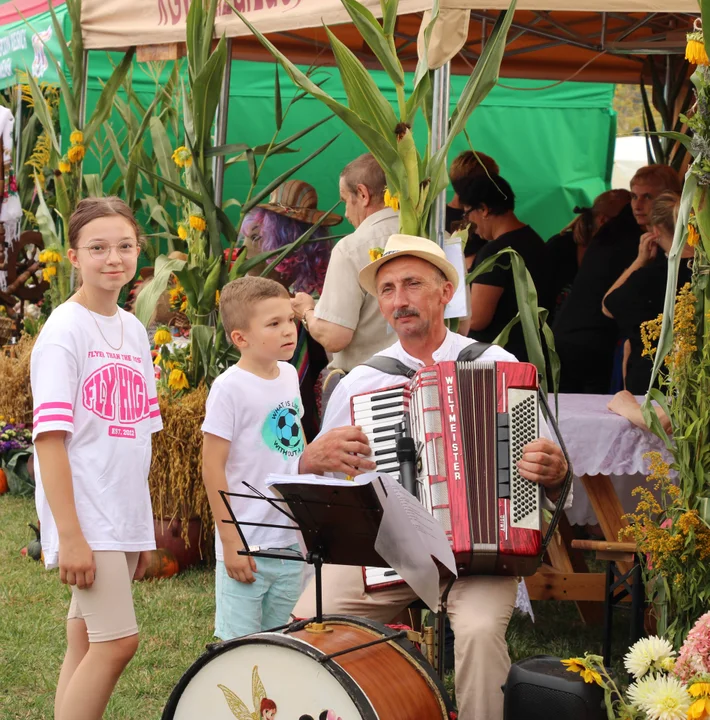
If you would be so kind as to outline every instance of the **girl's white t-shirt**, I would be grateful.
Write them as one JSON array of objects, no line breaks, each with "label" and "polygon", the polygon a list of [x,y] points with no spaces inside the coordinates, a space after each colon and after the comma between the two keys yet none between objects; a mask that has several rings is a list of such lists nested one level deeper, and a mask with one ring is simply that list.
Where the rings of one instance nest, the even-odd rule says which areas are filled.
[{"label": "girl's white t-shirt", "polygon": [[[82,533],[93,551],[116,550],[131,552],[155,549],[155,539],[148,479],[151,461],[151,434],[162,429],[153,366],[146,329],[134,316],[119,308],[112,318],[95,314],[77,302],[66,302],[53,311],[38,338],[31,355],[31,382],[34,406],[33,441],[43,432],[64,431],[71,470],[75,504]],[[58,565],[58,533],[42,484],[42,466],[36,461],[36,505],[41,525],[41,537],[46,567]],[[121,322],[123,326],[123,342],[121,346]]]},{"label": "girl's white t-shirt", "polygon": [[[270,380],[259,377],[234,365],[214,380],[206,405],[206,416],[201,430],[231,442],[225,470],[229,492],[252,495],[243,481],[268,497],[276,497],[264,484],[269,473],[296,474],[305,441],[301,425],[302,409],[298,373],[293,366],[284,362],[278,362],[279,376]],[[281,525],[292,525],[289,519],[266,500],[231,497],[230,502],[237,521]],[[262,548],[286,548],[298,542],[296,529],[271,528],[240,524],[248,545]],[[224,560],[220,534],[215,532],[216,559]],[[230,526],[229,530],[237,539],[237,529]]]}]

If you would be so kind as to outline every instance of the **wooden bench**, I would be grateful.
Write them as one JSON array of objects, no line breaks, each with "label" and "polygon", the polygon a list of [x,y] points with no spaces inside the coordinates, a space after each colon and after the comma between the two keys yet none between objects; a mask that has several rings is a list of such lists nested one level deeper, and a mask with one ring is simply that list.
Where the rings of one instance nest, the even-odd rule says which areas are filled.
[{"label": "wooden bench", "polygon": [[607,562],[604,604],[603,641],[603,656],[605,665],[609,667],[611,659],[612,623],[614,606],[630,598],[631,610],[631,618],[629,634],[630,645],[634,643],[644,635],[644,626],[645,592],[636,542],[614,542],[606,540],[582,540],[576,539],[571,542],[571,548],[583,551],[594,551],[596,559]]}]

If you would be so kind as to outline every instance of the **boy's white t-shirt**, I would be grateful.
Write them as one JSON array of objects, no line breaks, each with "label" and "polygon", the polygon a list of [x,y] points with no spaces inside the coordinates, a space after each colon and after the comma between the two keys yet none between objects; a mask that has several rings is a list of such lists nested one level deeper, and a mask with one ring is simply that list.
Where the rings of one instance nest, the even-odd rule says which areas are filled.
[{"label": "boy's white t-shirt", "polygon": [[[259,377],[236,366],[230,367],[214,381],[207,400],[206,416],[201,430],[231,442],[226,468],[228,492],[252,494],[243,481],[269,497],[275,497],[264,483],[269,473],[292,474],[297,473],[298,460],[304,449],[304,437],[300,419],[303,414],[297,370],[288,363],[278,362],[279,376],[270,380]],[[296,530],[258,527],[242,524],[248,522],[290,525],[289,519],[266,501],[231,496],[231,506],[249,545],[264,548],[285,548],[298,542]],[[223,547],[218,530],[215,534],[216,559],[223,560]],[[231,527],[227,529],[237,537],[237,529]]]},{"label": "boy's white t-shirt", "polygon": [[[44,431],[65,431],[76,510],[83,535],[93,551],[114,550],[129,552],[155,549],[155,539],[148,477],[151,461],[151,434],[162,429],[153,366],[146,329],[134,316],[121,309],[112,318],[95,314],[76,302],[66,302],[54,310],[40,333],[31,355],[31,382],[34,406],[33,441]],[[55,567],[58,562],[58,537],[56,525],[44,492],[41,463],[35,464],[36,480],[36,505],[41,525],[41,539],[47,568]],[[123,342],[121,346],[121,321],[123,325]]]}]

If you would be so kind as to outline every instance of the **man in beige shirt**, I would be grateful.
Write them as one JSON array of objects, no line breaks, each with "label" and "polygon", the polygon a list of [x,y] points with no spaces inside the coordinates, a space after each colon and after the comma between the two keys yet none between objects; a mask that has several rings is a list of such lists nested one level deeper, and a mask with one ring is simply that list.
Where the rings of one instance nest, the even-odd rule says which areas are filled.
[{"label": "man in beige shirt", "polygon": [[320,300],[316,303],[310,295],[299,291],[291,302],[297,317],[305,322],[308,331],[333,357],[328,369],[339,369],[346,373],[381,350],[393,344],[397,339],[380,312],[376,299],[363,290],[358,281],[359,271],[371,262],[370,251],[385,246],[389,237],[399,231],[399,215],[384,204],[385,174],[371,154],[367,153],[357,158],[347,165],[340,175],[340,195],[345,205],[345,215],[356,231],[337,242],[331,256]]}]

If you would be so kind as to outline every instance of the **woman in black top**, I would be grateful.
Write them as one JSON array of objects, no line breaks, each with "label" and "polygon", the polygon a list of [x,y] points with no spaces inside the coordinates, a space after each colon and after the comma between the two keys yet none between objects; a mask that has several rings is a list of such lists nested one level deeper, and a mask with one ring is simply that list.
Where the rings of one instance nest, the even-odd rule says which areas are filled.
[{"label": "woman in black top", "polygon": [[616,217],[631,200],[631,194],[628,190],[614,189],[601,194],[594,200],[593,207],[575,208],[576,218],[560,233],[547,241],[545,248],[549,279],[551,284],[550,291],[554,304],[550,311],[548,322],[551,326],[557,309],[561,307],[569,292],[587,249],[594,235],[610,220]]},{"label": "woman in black top", "polygon": [[[506,248],[513,248],[522,257],[538,292],[538,302],[541,307],[550,308],[549,287],[545,262],[545,243],[534,230],[520,221],[514,213],[515,196],[508,182],[498,175],[478,175],[453,183],[468,218],[485,244],[477,253],[473,267],[474,271],[488,258]],[[469,336],[481,341],[492,342],[518,313],[518,306],[512,272],[508,267],[495,267],[474,278],[471,289],[471,312]],[[520,360],[528,360],[521,326],[519,322],[511,331],[505,347]],[[510,259],[504,256],[500,261],[500,265],[510,265]]]},{"label": "woman in black top", "polygon": [[[668,273],[667,254],[671,249],[680,200],[679,195],[672,192],[664,192],[654,200],[649,221],[649,230],[641,237],[638,256],[605,295],[602,306],[603,313],[617,322],[622,337],[628,338],[629,348],[625,371],[625,389],[636,395],[645,394],[649,387],[653,363],[650,358],[642,356],[643,346],[641,341],[640,326],[643,322],[654,319],[663,312]],[[688,260],[693,257],[693,249],[687,245],[683,250],[677,285],[678,289],[690,281],[691,271]]]}]

